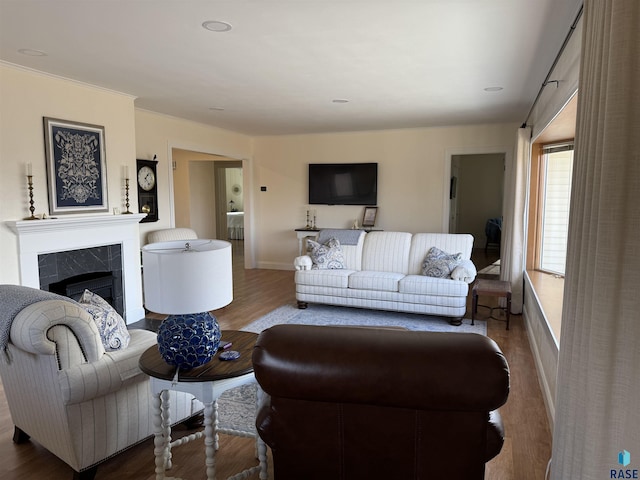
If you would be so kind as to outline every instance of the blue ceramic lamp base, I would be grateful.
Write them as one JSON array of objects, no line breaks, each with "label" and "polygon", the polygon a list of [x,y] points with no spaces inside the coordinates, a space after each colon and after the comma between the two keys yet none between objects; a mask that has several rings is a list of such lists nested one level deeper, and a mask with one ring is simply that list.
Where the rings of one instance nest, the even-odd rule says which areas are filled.
[{"label": "blue ceramic lamp base", "polygon": [[221,332],[215,317],[208,312],[203,313],[171,315],[165,319],[159,328],[157,337],[159,351],[164,360],[169,364],[176,366],[180,369],[187,370],[206,364],[212,359],[218,349],[221,337]]}]

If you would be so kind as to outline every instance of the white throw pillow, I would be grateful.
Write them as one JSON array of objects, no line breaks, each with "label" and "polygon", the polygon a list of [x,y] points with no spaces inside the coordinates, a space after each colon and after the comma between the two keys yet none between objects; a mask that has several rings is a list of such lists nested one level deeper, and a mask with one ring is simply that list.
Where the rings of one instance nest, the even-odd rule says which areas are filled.
[{"label": "white throw pillow", "polygon": [[422,269],[422,275],[439,278],[446,278],[450,277],[451,273],[462,261],[462,253],[450,254],[435,247],[432,247],[427,253],[423,262]]},{"label": "white throw pillow", "polygon": [[321,244],[313,240],[307,240],[307,248],[308,254],[313,262],[312,269],[344,269],[344,255],[340,243],[337,239],[332,237],[325,244]]},{"label": "white throw pillow", "polygon": [[109,303],[98,295],[86,289],[79,301],[80,304],[93,318],[99,331],[102,342],[106,351],[114,351],[124,349],[128,346],[130,339],[130,335],[128,331],[124,320]]}]

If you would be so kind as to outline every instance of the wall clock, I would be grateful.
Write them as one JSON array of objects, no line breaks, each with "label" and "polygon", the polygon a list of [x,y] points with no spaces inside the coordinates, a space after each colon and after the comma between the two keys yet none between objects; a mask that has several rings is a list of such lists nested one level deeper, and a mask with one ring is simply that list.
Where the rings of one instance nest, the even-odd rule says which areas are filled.
[{"label": "wall clock", "polygon": [[147,216],[141,220],[141,223],[158,221],[157,180],[157,160],[145,160],[137,159],[137,178],[138,204],[140,213],[147,213]]}]

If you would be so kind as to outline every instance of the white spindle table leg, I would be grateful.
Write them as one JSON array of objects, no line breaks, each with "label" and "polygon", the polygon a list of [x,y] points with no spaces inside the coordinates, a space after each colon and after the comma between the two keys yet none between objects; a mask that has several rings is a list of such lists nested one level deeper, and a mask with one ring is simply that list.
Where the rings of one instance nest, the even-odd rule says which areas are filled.
[{"label": "white spindle table leg", "polygon": [[162,394],[153,393],[152,398],[154,433],[154,443],[155,465],[156,480],[163,480],[165,471],[166,461],[167,438],[164,434],[165,432],[163,423],[162,406]]},{"label": "white spindle table leg", "polygon": [[215,452],[217,448],[217,435],[216,428],[217,418],[214,418],[216,414],[216,402],[211,403],[205,403],[204,414],[205,438],[204,442],[205,446],[205,460],[207,480],[215,480]]},{"label": "white spindle table leg", "polygon": [[162,427],[165,440],[165,450],[164,455],[165,465],[165,469],[170,469],[172,466],[171,439],[171,428],[170,405],[170,392],[167,390],[163,390],[161,394]]}]

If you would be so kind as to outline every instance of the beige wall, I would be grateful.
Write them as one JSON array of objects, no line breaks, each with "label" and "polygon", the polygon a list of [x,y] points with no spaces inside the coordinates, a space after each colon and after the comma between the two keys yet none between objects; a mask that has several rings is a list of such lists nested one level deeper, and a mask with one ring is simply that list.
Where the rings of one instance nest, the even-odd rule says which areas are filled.
[{"label": "beige wall", "polygon": [[[292,260],[297,254],[297,242],[294,230],[306,224],[308,163],[353,162],[379,162],[378,200],[379,209],[376,226],[388,231],[443,232],[443,215],[448,214],[449,163],[451,156],[449,152],[479,153],[496,146],[505,146],[511,156],[513,150],[517,125],[511,124],[430,128],[330,134],[260,137],[254,140],[255,222],[258,266],[266,268],[291,268]],[[322,227],[350,228],[355,218],[362,219],[363,206],[317,206],[317,226]],[[267,192],[259,191],[259,186],[267,186]]]},{"label": "beige wall", "polygon": [[216,198],[215,194],[216,188],[214,163],[205,161],[190,161],[188,165],[190,180],[190,227],[195,230],[200,238],[217,238],[216,223]]},{"label": "beige wall", "polygon": [[115,208],[124,209],[124,191],[123,166],[127,165],[132,178],[130,194],[131,209],[137,211],[137,196],[134,177],[136,158],[151,159],[157,154],[160,221],[140,225],[142,244],[148,231],[171,226],[170,197],[172,187],[170,179],[170,156],[173,147],[246,159],[251,157],[252,139],[247,136],[192,122],[134,109],[135,97],[0,63],[0,283],[19,283],[18,256],[16,237],[4,222],[20,219],[28,215],[28,194],[25,173],[27,163],[31,162],[33,166],[34,196],[36,214],[48,213],[48,202],[44,148],[43,116],[104,126],[108,185],[108,197],[110,212]]},{"label": "beige wall", "polygon": [[[172,198],[173,192],[172,158],[174,148],[243,159],[243,188],[245,208],[245,241],[250,248],[247,257],[247,265],[268,268],[291,268],[293,258],[297,253],[297,242],[293,229],[304,226],[307,203],[307,164],[325,162],[379,162],[379,227],[386,230],[427,231],[442,231],[445,201],[448,197],[449,153],[473,153],[498,145],[513,148],[517,124],[490,125],[256,138],[134,108],[134,99],[129,96],[1,64],[0,163],[3,167],[0,179],[0,233],[1,246],[0,282],[19,283],[15,237],[3,221],[20,219],[27,214],[28,200],[24,171],[26,162],[33,162],[36,211],[42,213],[48,210],[45,174],[42,116],[49,116],[105,126],[105,136],[110,209],[124,206],[122,166],[128,164],[130,172],[135,172],[135,158],[150,159],[157,154],[160,221],[140,225],[142,244],[148,231],[173,226]],[[350,227],[356,218],[362,219],[362,207],[346,206],[317,206],[317,225],[327,227]],[[138,196],[133,186],[130,202],[135,210]],[[267,186],[267,192],[260,191],[261,186]]]},{"label": "beige wall", "polygon": [[[108,187],[108,199],[110,211],[115,207],[124,209],[124,194],[123,165],[128,165],[130,173],[135,171],[135,157],[134,98],[130,96],[18,68],[0,63],[0,283],[19,283],[19,277],[16,236],[6,225],[4,221],[21,219],[29,214],[25,166],[27,162],[32,162],[36,214],[48,213],[48,201],[44,144],[43,116],[104,126]],[[137,196],[130,203],[136,204]]]},{"label": "beige wall", "polygon": [[[141,232],[144,237],[148,231],[175,226],[173,222],[171,200],[173,193],[173,172],[171,164],[174,149],[178,149],[217,155],[237,159],[250,159],[252,154],[252,139],[248,136],[180,119],[137,109],[135,113],[136,143],[137,158],[150,159],[157,154],[158,165],[159,221],[141,224]],[[196,155],[185,153],[186,157],[181,157],[177,160],[195,160],[200,158]],[[186,212],[180,211],[181,223],[186,217]]]}]

